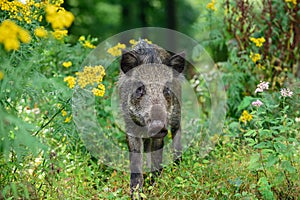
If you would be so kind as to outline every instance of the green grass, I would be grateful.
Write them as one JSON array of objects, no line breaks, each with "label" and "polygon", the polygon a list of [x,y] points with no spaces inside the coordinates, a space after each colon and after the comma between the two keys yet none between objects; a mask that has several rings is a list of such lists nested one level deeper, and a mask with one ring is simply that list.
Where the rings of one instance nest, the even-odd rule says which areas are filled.
[{"label": "green grass", "polygon": [[[4,199],[129,199],[129,173],[115,170],[105,166],[95,159],[79,145],[70,151],[67,139],[58,150],[62,152],[51,153],[50,157],[41,156],[40,159],[26,157],[23,162],[17,164],[13,162],[5,163],[1,158],[1,186],[6,185],[2,189],[2,194]],[[157,177],[154,185],[150,185],[148,180],[146,177],[144,186],[143,193],[148,199],[264,199],[259,189],[258,177],[261,172],[253,172],[249,169],[251,149],[240,146],[234,145],[230,142],[219,142],[214,150],[209,153],[205,158],[199,154],[197,142],[183,154],[183,161],[178,165],[173,165],[165,166],[160,177]],[[286,184],[283,180],[282,185],[278,185],[272,189],[276,199],[295,199],[299,198],[298,194],[299,188],[299,181],[294,183],[290,190],[286,190]],[[270,172],[269,174],[271,178],[276,175]],[[145,176],[149,178],[149,173]],[[299,164],[297,168],[299,171]]]}]

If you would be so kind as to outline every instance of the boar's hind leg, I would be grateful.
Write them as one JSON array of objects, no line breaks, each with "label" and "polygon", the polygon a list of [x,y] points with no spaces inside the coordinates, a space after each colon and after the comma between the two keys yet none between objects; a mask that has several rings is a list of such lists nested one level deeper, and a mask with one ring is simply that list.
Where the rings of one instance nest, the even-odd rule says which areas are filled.
[{"label": "boar's hind leg", "polygon": [[173,152],[174,158],[173,158],[176,164],[179,164],[181,162],[182,156],[182,152],[181,135],[181,129],[180,125],[177,129],[173,129],[171,128],[172,137],[173,141],[172,142],[173,148]]},{"label": "boar's hind leg", "polygon": [[130,172],[131,170],[130,179],[130,191],[132,196],[134,192],[134,191],[138,191],[141,187],[142,189],[143,181],[142,168],[143,160],[142,153],[143,147],[143,143],[142,138],[140,138],[129,136],[127,134],[127,140],[130,153]]}]

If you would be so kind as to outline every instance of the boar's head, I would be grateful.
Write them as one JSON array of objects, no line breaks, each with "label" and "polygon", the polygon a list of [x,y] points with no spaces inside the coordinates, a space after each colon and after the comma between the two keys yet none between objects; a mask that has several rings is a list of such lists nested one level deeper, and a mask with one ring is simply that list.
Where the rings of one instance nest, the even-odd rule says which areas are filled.
[{"label": "boar's head", "polygon": [[167,133],[172,123],[179,123],[180,118],[181,88],[180,84],[181,74],[183,72],[185,62],[183,53],[173,55],[160,47],[156,45],[149,44],[143,41],[140,41],[133,50],[122,53],[120,68],[121,68],[119,83],[120,100],[123,114],[125,118],[127,133],[137,137],[149,138],[157,138],[164,137]]}]

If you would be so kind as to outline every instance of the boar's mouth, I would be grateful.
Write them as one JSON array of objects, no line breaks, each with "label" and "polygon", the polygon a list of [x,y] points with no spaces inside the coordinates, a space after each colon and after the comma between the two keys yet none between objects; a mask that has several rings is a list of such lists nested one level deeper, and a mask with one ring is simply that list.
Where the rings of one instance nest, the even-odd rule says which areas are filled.
[{"label": "boar's mouth", "polygon": [[148,127],[148,133],[149,137],[154,138],[161,138],[166,136],[168,132],[168,131],[164,122],[160,120],[153,120],[152,122],[148,124],[147,129]]}]

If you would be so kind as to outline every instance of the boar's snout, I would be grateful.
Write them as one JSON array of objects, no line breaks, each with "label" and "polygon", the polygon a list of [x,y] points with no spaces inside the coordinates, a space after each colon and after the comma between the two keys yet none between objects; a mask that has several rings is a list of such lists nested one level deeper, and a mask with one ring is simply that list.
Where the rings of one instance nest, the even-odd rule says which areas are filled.
[{"label": "boar's snout", "polygon": [[149,119],[147,124],[148,132],[149,137],[156,138],[160,138],[166,136],[168,131],[167,130],[167,115],[166,108],[158,104],[152,106],[150,112],[150,119]]}]

